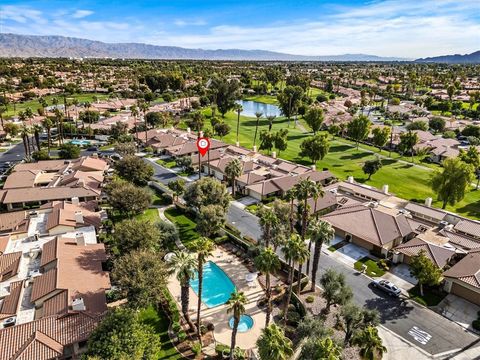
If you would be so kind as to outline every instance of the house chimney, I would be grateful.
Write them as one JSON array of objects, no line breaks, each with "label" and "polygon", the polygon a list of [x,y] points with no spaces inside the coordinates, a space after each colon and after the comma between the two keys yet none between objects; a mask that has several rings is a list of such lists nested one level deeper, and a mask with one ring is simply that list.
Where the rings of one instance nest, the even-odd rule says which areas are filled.
[{"label": "house chimney", "polygon": [[349,183],[354,183],[354,177],[352,176],[348,176],[347,181]]},{"label": "house chimney", "polygon": [[237,140],[236,145],[238,148],[240,145],[240,144]]},{"label": "house chimney", "polygon": [[277,156],[276,151],[272,151],[272,158],[277,158]]},{"label": "house chimney", "polygon": [[79,198],[77,197],[72,197],[71,201],[73,205],[79,205]]},{"label": "house chimney", "polygon": [[84,236],[83,233],[77,233],[76,236],[76,242],[77,246],[86,246],[86,241]]},{"label": "house chimney", "polygon": [[187,129],[187,133],[190,134],[191,132],[191,130],[189,126]]},{"label": "house chimney", "polygon": [[253,152],[257,152],[257,146],[255,146],[257,145],[253,146]]},{"label": "house chimney", "polygon": [[72,302],[72,310],[77,311],[84,311],[86,310],[86,306],[85,306],[83,298],[75,298]]},{"label": "house chimney", "polygon": [[383,184],[382,191],[384,194],[390,194],[388,193],[389,189],[389,185],[388,184],[385,184],[384,186]]},{"label": "house chimney", "polygon": [[311,164],[311,169],[314,171],[316,171],[316,166],[314,163],[312,166]]},{"label": "house chimney", "polygon": [[83,216],[82,211],[76,211],[75,214],[75,220],[77,224],[82,224],[84,223],[84,219]]},{"label": "house chimney", "polygon": [[431,207],[432,203],[432,199],[433,198],[429,197],[425,199],[425,206],[430,207]]},{"label": "house chimney", "polygon": [[200,130],[199,135],[201,138],[204,136],[204,132],[202,131],[201,132]]}]

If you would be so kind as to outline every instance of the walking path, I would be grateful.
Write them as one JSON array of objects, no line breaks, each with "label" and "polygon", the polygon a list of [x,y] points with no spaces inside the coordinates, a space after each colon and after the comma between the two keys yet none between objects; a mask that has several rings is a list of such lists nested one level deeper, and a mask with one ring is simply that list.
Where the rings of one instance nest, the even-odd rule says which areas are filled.
[{"label": "walking path", "polygon": [[[157,208],[159,215],[160,219],[166,222],[174,225],[165,215],[165,210],[171,208],[175,206],[173,205],[167,205],[169,206],[164,206]],[[178,237],[175,241],[175,243],[179,250],[185,251],[187,249]]]}]

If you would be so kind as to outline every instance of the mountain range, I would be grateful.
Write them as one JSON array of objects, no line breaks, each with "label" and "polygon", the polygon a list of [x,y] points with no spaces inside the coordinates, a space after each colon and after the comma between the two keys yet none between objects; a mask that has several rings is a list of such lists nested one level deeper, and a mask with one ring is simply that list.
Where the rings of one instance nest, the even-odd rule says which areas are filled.
[{"label": "mountain range", "polygon": [[60,57],[83,58],[126,58],[149,59],[173,59],[210,60],[267,60],[292,61],[407,61],[407,58],[384,57],[362,54],[350,54],[326,56],[312,56],[296,55],[270,51],[260,50],[223,49],[214,50],[192,49],[170,46],[161,46],[138,43],[108,43],[77,38],[58,36],[42,36],[9,34],[0,34],[0,57]]},{"label": "mountain range", "polygon": [[[0,35],[0,57],[40,57],[95,58],[118,58],[141,59],[162,59],[221,60],[300,61],[378,62],[399,61],[409,61],[413,59],[393,57],[385,57],[363,54],[352,54],[317,56],[296,55],[270,51],[260,50],[222,49],[215,50],[193,49],[171,46],[160,46],[141,43],[108,43],[84,39],[52,35],[48,36],[24,35],[4,33]],[[450,55],[418,59],[414,62],[464,63],[480,63],[480,50],[471,54],[461,55]]]}]

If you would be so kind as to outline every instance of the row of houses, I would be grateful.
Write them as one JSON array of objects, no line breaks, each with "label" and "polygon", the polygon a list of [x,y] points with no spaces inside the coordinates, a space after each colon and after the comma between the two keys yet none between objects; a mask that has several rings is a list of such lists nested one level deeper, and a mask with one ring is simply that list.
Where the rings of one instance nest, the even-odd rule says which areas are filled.
[{"label": "row of houses", "polygon": [[[18,164],[6,181],[2,194],[2,202],[11,211],[0,213],[0,350],[0,360],[15,359],[29,359],[76,358],[85,350],[88,337],[100,321],[107,308],[106,293],[111,287],[109,276],[105,268],[107,257],[104,244],[97,242],[97,234],[102,228],[102,222],[107,215],[99,209],[98,203],[104,178],[109,173],[109,165],[104,160],[86,157],[68,162],[53,160]],[[78,189],[88,189],[88,196],[78,197]],[[9,197],[15,198],[23,193],[27,194],[13,202],[8,202]],[[31,208],[18,210],[24,206]]]}]

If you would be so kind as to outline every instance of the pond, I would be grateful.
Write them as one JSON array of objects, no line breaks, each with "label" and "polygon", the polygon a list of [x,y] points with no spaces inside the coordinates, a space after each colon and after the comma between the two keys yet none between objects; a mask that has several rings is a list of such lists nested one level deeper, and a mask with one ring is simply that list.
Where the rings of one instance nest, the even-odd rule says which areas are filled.
[{"label": "pond", "polygon": [[264,118],[267,116],[273,115],[277,116],[281,116],[281,112],[278,106],[270,104],[267,104],[249,100],[241,100],[237,101],[243,108],[241,115],[249,117],[256,117],[255,112],[259,112],[263,114],[262,117]]}]

